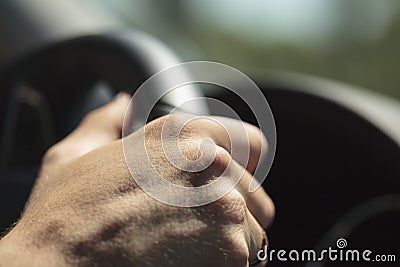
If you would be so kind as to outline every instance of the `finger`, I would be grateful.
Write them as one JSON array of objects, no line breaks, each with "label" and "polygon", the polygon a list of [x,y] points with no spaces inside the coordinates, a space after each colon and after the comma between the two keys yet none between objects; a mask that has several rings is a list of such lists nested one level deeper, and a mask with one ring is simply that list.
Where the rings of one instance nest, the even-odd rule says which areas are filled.
[{"label": "finger", "polygon": [[271,199],[261,186],[253,192],[248,192],[249,185],[254,178],[253,176],[238,163],[234,160],[232,160],[227,168],[229,168],[228,173],[235,175],[241,175],[241,178],[236,186],[237,191],[242,195],[245,200],[247,207],[256,219],[261,226],[265,229],[271,224],[275,216],[275,205]]},{"label": "finger", "polygon": [[99,137],[93,139],[93,146],[99,146],[113,141],[120,138],[121,134],[124,116],[127,109],[130,101],[130,97],[128,94],[121,92],[115,97],[113,101],[104,106],[92,111],[88,114],[87,114],[78,127],[71,135],[79,140],[88,139],[94,134]]},{"label": "finger", "polygon": [[130,96],[125,93],[120,93],[115,97],[113,101],[87,114],[77,128],[69,135],[51,148],[49,150],[45,157],[45,163],[50,164],[68,161],[83,155],[95,149],[111,142],[121,137],[121,134],[124,116],[130,100]]},{"label": "finger", "polygon": [[[225,173],[231,176],[235,176],[233,180],[238,181],[237,189],[242,195],[246,201],[246,205],[261,225],[265,228],[271,224],[275,214],[275,207],[270,197],[267,195],[262,187],[258,187],[255,191],[249,192],[251,182],[255,179],[250,173],[258,164],[260,157],[266,153],[266,139],[259,129],[252,125],[233,119],[221,117],[212,117],[211,119],[207,118],[203,118],[192,124],[196,132],[205,137],[211,138],[215,143],[232,156],[233,160],[231,160]],[[233,153],[233,145],[238,153]],[[246,151],[250,153],[241,153]]]},{"label": "finger", "polygon": [[[246,222],[244,226],[244,233],[246,241],[249,251],[249,260],[248,258],[249,263],[259,262],[257,256],[259,251],[264,248],[268,241],[265,232],[256,220],[249,210],[247,210],[246,215]],[[266,261],[256,265],[252,264],[251,266],[265,266]]]},{"label": "finger", "polygon": [[259,163],[266,155],[268,146],[266,137],[264,135],[256,126],[234,119],[216,116],[202,119],[200,123],[199,131],[213,139],[214,142],[228,151],[234,159],[244,167],[251,173],[253,173]]},{"label": "finger", "polygon": [[[251,182],[256,179],[250,174],[253,173],[259,163],[265,156],[267,152],[267,143],[266,138],[258,128],[250,124],[240,121],[223,117],[213,117],[222,126],[216,127],[210,127],[213,140],[218,145],[226,149],[232,147],[227,142],[236,145],[236,149],[240,151],[240,153],[234,153],[228,150],[231,153],[234,160],[231,164],[236,165],[236,167],[243,175],[238,184],[237,189],[246,200],[246,205],[264,229],[270,226],[275,216],[275,205],[271,199],[261,186],[255,190],[250,192],[249,187],[250,189]],[[243,158],[243,154],[242,151],[246,151],[246,149],[250,149],[247,157]],[[240,171],[241,167],[245,167],[246,169]],[[238,158],[237,155],[242,156],[242,158]],[[212,121],[208,121],[208,123],[213,123]]]}]

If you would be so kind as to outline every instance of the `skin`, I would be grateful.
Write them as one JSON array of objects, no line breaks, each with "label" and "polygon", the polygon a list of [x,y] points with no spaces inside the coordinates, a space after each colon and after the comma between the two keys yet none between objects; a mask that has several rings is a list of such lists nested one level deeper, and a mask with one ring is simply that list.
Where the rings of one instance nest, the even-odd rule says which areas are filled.
[{"label": "skin", "polygon": [[[235,188],[222,198],[210,204],[194,208],[185,208],[170,206],[154,199],[142,191],[132,178],[124,159],[120,136],[124,114],[129,102],[129,96],[121,95],[112,102],[88,114],[74,132],[51,148],[44,157],[41,170],[21,218],[0,241],[0,266],[247,266],[253,260],[263,241],[263,229],[271,223],[275,212],[272,201],[262,188],[250,194],[247,189],[258,160],[266,152],[259,150],[265,139],[258,129],[245,123],[247,136],[235,137],[238,144],[250,146],[249,161],[244,163],[231,158],[228,134],[225,129],[211,119],[196,120],[186,125],[179,140],[180,149],[186,158],[193,160],[199,155],[198,146],[203,138],[209,138],[216,149],[216,157],[209,167],[197,173],[184,172],[171,165],[162,152],[161,129],[167,119],[179,120],[179,115],[172,115],[160,118],[150,123],[140,130],[127,137],[127,142],[136,143],[141,132],[146,131],[146,146],[150,158],[164,178],[176,184],[188,186],[196,186],[210,182],[225,170],[231,161],[235,167],[232,172],[242,171],[242,178]],[[242,126],[241,122],[225,118],[213,118],[219,121],[230,131]]]}]

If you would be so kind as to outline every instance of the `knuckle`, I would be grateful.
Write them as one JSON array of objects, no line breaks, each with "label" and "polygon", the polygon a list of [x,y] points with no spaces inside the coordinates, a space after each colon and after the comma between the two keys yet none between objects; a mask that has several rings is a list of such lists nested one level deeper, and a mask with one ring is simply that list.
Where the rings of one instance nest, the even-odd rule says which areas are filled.
[{"label": "knuckle", "polygon": [[237,225],[241,226],[245,223],[246,219],[246,211],[247,209],[245,200],[241,194],[235,189],[234,189],[223,197],[209,205],[209,212],[215,216],[219,217],[222,224],[227,225]]},{"label": "knuckle", "polygon": [[167,135],[171,134],[175,136],[178,132],[181,139],[201,138],[200,132],[205,128],[204,124],[201,119],[197,119],[196,115],[184,113],[173,113],[175,114],[170,114],[160,117],[148,124],[153,130],[163,131],[163,134]]},{"label": "knuckle", "polygon": [[198,126],[202,124],[196,120],[189,120],[195,116],[186,114],[170,114],[159,118],[151,122],[145,126],[145,135],[146,147],[152,149],[152,156],[156,160],[161,160],[173,167],[177,168],[181,178],[185,180],[189,179],[190,185],[203,185],[221,176],[228,168],[232,158],[229,152],[220,146],[216,145],[212,139],[198,134]]},{"label": "knuckle", "polygon": [[205,184],[218,178],[222,176],[229,166],[231,158],[230,154],[227,151],[211,142],[206,141],[197,139],[191,139],[190,141],[186,139],[183,149],[181,149],[182,154],[185,159],[184,166],[185,170],[191,170],[194,177],[199,178],[199,174],[203,179],[204,181],[199,184]]},{"label": "knuckle", "polygon": [[213,161],[211,167],[215,170],[213,171],[218,172],[221,174],[227,169],[230,163],[232,158],[228,151],[221,147],[217,145],[215,145],[215,157]]},{"label": "knuckle", "polygon": [[231,227],[225,234],[225,249],[229,251],[229,257],[225,263],[229,266],[246,266],[249,258],[249,251],[245,236],[243,232],[242,228],[235,227],[235,228]]},{"label": "knuckle", "polygon": [[183,122],[183,115],[179,114],[168,114],[170,115],[165,115],[154,120],[147,124],[146,123],[145,130],[148,132],[153,134],[153,136],[160,137],[161,137],[161,133],[169,135],[175,135],[181,131],[181,126]]},{"label": "knuckle", "polygon": [[227,207],[226,208],[226,214],[227,218],[233,220],[231,221],[239,224],[242,224],[246,219],[246,211],[247,209],[245,200],[241,194],[235,189],[234,189],[224,197],[221,200],[222,204]]}]

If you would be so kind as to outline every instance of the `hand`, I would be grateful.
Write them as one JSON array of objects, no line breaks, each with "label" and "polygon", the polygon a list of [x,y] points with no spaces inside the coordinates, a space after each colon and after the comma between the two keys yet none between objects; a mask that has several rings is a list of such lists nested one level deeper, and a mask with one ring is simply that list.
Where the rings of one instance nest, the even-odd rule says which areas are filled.
[{"label": "hand", "polygon": [[[274,215],[274,204],[261,187],[250,195],[248,187],[259,158],[266,151],[259,151],[264,138],[256,127],[245,124],[248,140],[246,136],[237,137],[239,142],[250,143],[250,155],[248,164],[242,167],[231,157],[228,137],[225,129],[212,120],[198,119],[186,125],[179,141],[181,150],[186,157],[193,159],[199,154],[199,142],[204,138],[211,138],[217,148],[217,157],[208,168],[197,173],[184,172],[171,165],[162,151],[161,138],[162,125],[168,120],[180,120],[179,115],[165,116],[154,121],[127,137],[125,141],[135,144],[142,133],[146,130],[146,147],[150,158],[164,178],[176,184],[188,186],[196,186],[210,182],[225,170],[231,160],[244,174],[237,186],[225,196],[210,204],[194,208],[173,207],[156,200],[143,192],[132,177],[125,162],[120,136],[123,117],[130,99],[125,94],[107,105],[88,114],[74,132],[50,149],[45,155],[40,173],[22,216],[13,228],[0,242],[0,266],[247,266],[249,261],[254,260],[263,240],[263,229],[269,225]],[[242,126],[241,122],[225,118],[213,118],[232,129]],[[142,173],[146,174],[147,170],[143,168]],[[131,153],[136,154],[133,146]]]}]

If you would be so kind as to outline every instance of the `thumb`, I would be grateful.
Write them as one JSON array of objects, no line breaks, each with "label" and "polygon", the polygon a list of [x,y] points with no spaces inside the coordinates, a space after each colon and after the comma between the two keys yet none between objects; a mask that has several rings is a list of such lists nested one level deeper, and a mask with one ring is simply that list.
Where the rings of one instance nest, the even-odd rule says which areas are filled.
[{"label": "thumb", "polygon": [[[78,127],[71,135],[80,139],[85,138],[86,135],[94,133],[100,137],[104,137],[105,144],[120,138],[121,134],[124,116],[129,104],[130,100],[130,96],[123,91],[115,96],[114,100],[107,104],[101,107],[90,112],[84,117],[82,121]],[[101,140],[99,138],[95,138],[96,142]]]},{"label": "thumb", "polygon": [[103,106],[88,113],[83,119],[77,128],[61,141],[49,149],[44,158],[43,164],[62,163],[81,156],[97,148],[112,142],[120,138],[121,134],[124,116],[130,100],[130,96],[125,93],[119,93],[111,102]]}]

